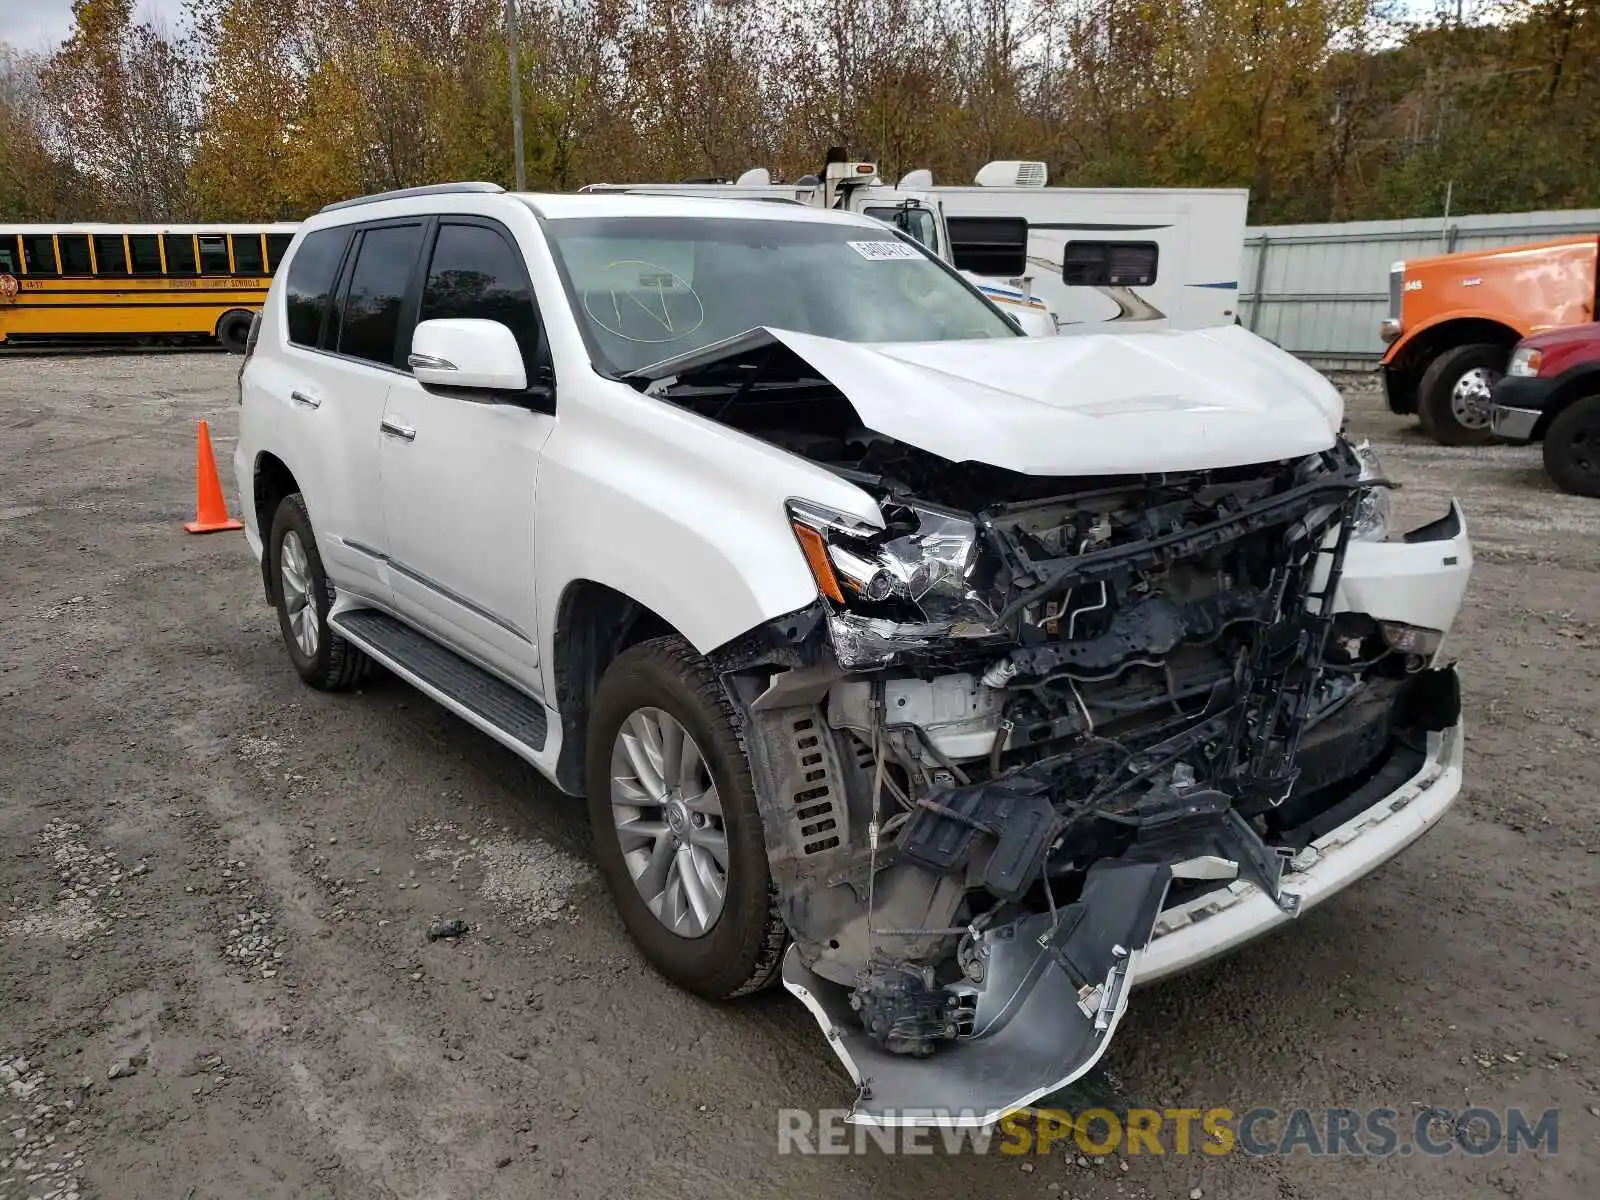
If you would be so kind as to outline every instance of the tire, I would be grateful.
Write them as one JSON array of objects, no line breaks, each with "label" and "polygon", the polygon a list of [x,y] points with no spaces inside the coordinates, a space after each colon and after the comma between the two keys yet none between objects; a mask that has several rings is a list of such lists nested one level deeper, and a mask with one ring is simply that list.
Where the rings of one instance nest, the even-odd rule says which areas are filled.
[{"label": "tire", "polygon": [[1509,352],[1493,344],[1468,344],[1445,351],[1431,362],[1420,379],[1417,394],[1417,409],[1424,432],[1440,444],[1450,446],[1474,446],[1488,444],[1495,439],[1489,424],[1488,391],[1504,372]]},{"label": "tire", "polygon": [[[369,675],[372,660],[328,626],[327,616],[336,595],[320,560],[311,522],[300,492],[287,495],[277,507],[268,541],[270,560],[269,580],[281,630],[290,659],[303,680],[319,690],[335,691],[353,688]],[[310,611],[310,634],[300,621],[302,611]],[[290,575],[284,575],[285,546],[289,546]]]},{"label": "tire", "polygon": [[1600,395],[1590,395],[1571,403],[1554,418],[1546,432],[1543,443],[1543,455],[1546,471],[1559,489],[1566,493],[1600,498]]},{"label": "tire", "polygon": [[229,353],[242,354],[246,348],[252,317],[251,313],[240,310],[233,310],[224,314],[218,322],[216,329],[216,337],[223,349]]},{"label": "tire", "polygon": [[[625,651],[610,665],[596,692],[589,719],[586,764],[588,807],[597,862],[629,934],[652,965],[670,981],[709,1000],[724,1001],[761,990],[776,979],[786,941],[767,862],[765,840],[743,744],[722,686],[703,658],[678,636],[656,638]],[[701,782],[660,794],[670,802],[681,794],[692,805],[706,783],[714,784],[719,810],[714,816],[680,805],[675,815],[663,804],[618,807],[612,794],[634,790],[632,762],[619,739],[625,724],[636,745],[640,740],[636,719],[657,720],[671,718],[692,741],[703,767],[679,775],[694,774]],[[673,871],[685,892],[685,871],[698,872],[719,821],[726,858],[721,909],[696,932],[693,919],[669,923]],[[646,885],[635,883],[635,869],[649,879],[658,853],[667,864],[654,877],[665,881],[655,901],[664,915],[660,917],[645,898]],[[618,821],[663,830],[663,836],[624,835]],[[684,831],[681,844],[673,820],[705,820],[707,828]]]}]

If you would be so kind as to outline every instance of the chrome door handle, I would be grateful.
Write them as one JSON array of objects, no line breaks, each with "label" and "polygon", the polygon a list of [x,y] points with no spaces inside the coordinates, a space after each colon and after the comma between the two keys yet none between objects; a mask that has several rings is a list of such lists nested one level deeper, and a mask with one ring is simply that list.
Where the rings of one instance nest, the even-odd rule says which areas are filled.
[{"label": "chrome door handle", "polygon": [[414,441],[416,434],[415,428],[403,425],[385,419],[380,422],[380,431],[385,435],[409,442]]},{"label": "chrome door handle", "polygon": [[293,390],[290,394],[291,400],[300,405],[314,410],[320,407],[322,402],[320,398],[298,390]]}]

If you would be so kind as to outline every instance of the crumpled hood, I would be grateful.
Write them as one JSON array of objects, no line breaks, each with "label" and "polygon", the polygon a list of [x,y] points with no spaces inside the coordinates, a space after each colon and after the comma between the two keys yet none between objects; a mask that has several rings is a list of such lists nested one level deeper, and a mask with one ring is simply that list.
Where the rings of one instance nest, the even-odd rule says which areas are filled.
[{"label": "crumpled hood", "polygon": [[1326,379],[1285,352],[1237,326],[1207,330],[1065,335],[1054,337],[897,344],[854,344],[788,330],[767,330],[842,391],[869,429],[954,461],[974,461],[1034,475],[1140,474],[1234,466],[1292,458],[1332,446],[1343,420],[1342,396]]}]

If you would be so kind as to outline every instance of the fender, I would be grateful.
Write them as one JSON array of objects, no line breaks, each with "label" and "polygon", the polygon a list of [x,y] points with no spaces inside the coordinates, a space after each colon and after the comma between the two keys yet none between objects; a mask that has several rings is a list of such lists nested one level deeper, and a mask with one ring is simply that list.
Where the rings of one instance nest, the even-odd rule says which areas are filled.
[{"label": "fender", "polygon": [[1478,309],[1459,309],[1438,315],[1413,328],[1407,329],[1400,338],[1390,345],[1380,361],[1380,365],[1385,367],[1392,366],[1406,347],[1410,345],[1422,334],[1453,322],[1473,320],[1485,321],[1513,331],[1518,339],[1528,336],[1532,330],[1507,320],[1504,315]]},{"label": "fender", "polygon": [[548,688],[560,597],[573,581],[586,580],[607,586],[646,607],[677,630],[701,653],[708,653],[762,623],[804,607],[817,599],[817,586],[792,531],[783,501],[806,498],[881,526],[880,508],[865,492],[819,466],[749,436],[633,390],[629,385],[594,377],[589,395],[564,409],[539,465],[535,528],[538,628]]},{"label": "fender", "polygon": [[1449,632],[1463,603],[1474,559],[1464,516],[1453,499],[1445,516],[1429,524],[1381,542],[1351,541],[1334,599],[1334,611],[1363,613],[1377,620]]}]

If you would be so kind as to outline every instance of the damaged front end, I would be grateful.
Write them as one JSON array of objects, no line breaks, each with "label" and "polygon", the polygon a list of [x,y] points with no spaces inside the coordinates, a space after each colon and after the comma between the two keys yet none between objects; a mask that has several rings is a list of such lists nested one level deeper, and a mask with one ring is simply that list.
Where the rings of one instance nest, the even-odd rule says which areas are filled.
[{"label": "damaged front end", "polygon": [[724,677],[741,712],[779,900],[792,937],[783,981],[811,1010],[860,1088],[854,1120],[901,1124],[904,1109],[943,1110],[946,1119],[983,1124],[1071,1082],[1098,1061],[1125,1010],[1140,957],[1165,909],[1223,889],[1252,885],[1285,917],[1300,907],[1285,871],[1307,846],[1414,776],[1433,739],[1458,723],[1459,702],[1453,670],[1433,666],[1443,632],[1340,606],[1340,586],[1353,546],[1372,544],[1376,482],[1348,443],[1263,464],[1147,475],[1046,477],[946,459],[859,427],[840,393],[794,366],[764,403],[752,403],[749,374],[734,391],[711,371],[670,378],[657,392],[782,445],[856,483],[879,504],[881,527],[795,499],[788,513],[822,595],[813,622],[790,623],[783,653],[751,644],[727,648]]}]

